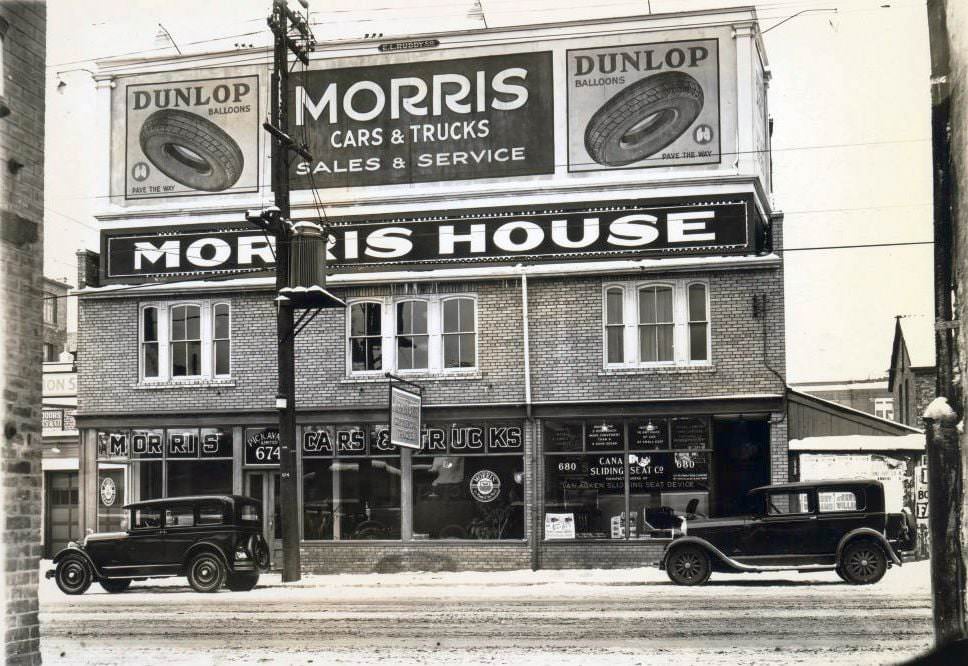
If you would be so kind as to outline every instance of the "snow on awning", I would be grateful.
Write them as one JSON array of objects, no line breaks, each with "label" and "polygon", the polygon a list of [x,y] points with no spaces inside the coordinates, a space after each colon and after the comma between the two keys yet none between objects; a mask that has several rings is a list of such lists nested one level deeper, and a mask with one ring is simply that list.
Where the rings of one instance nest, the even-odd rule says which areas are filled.
[{"label": "snow on awning", "polygon": [[925,434],[911,434],[901,436],[879,435],[857,435],[812,437],[790,440],[789,445],[789,451],[805,451],[809,452],[824,451],[881,451],[890,450],[925,451]]}]

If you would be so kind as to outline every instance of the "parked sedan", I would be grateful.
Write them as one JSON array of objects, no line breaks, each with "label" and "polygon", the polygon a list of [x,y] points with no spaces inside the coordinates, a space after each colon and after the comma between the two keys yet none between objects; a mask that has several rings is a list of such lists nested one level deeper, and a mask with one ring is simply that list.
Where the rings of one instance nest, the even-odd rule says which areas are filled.
[{"label": "parked sedan", "polygon": [[705,583],[713,571],[736,573],[746,572],[835,570],[844,581],[855,584],[872,584],[880,580],[890,566],[902,564],[902,554],[914,550],[917,536],[915,521],[911,512],[885,513],[884,490],[881,482],[869,480],[844,480],[779,484],[757,488],[750,492],[751,515],[695,520],[681,519],[681,528],[666,549],[659,565],[675,584],[698,585]]},{"label": "parked sedan", "polygon": [[59,588],[66,594],[82,594],[95,581],[109,593],[125,592],[133,580],[178,576],[186,576],[190,585],[198,592],[214,592],[225,586],[234,591],[249,591],[256,585],[260,572],[269,567],[269,549],[262,535],[261,505],[254,499],[233,495],[218,495],[160,499],[134,503],[123,507],[128,513],[128,530],[124,532],[90,534],[79,544],[73,542],[54,556],[55,569],[47,572],[46,576],[55,578]]}]

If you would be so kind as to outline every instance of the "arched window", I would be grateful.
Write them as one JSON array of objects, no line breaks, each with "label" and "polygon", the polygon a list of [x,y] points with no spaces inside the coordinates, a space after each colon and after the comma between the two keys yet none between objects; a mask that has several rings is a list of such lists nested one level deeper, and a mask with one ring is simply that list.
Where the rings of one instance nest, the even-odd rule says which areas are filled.
[{"label": "arched window", "polygon": [[173,377],[184,376],[198,376],[202,374],[201,369],[201,308],[197,305],[176,305],[171,308],[171,327],[170,342],[171,373]]},{"label": "arched window", "polygon": [[672,362],[674,358],[673,288],[669,286],[650,286],[639,289],[639,336],[640,362]]},{"label": "arched window", "polygon": [[382,308],[380,303],[372,302],[361,302],[350,305],[350,334],[349,339],[351,352],[351,366],[353,371],[373,371],[382,369]]},{"label": "arched window", "polygon": [[701,283],[693,283],[688,286],[687,293],[689,348],[689,361],[707,361],[709,357],[708,351],[709,333],[708,335],[709,326],[707,300],[707,290],[705,285]]},{"label": "arched window", "polygon": [[428,318],[428,305],[426,301],[411,300],[396,303],[396,346],[397,368],[401,370],[428,369],[429,349]]},{"label": "arched window", "polygon": [[619,364],[625,362],[624,345],[624,289],[617,287],[611,287],[606,290],[605,309],[606,354],[607,364]]},{"label": "arched window", "polygon": [[226,303],[216,303],[213,308],[213,359],[215,375],[230,375],[231,342],[230,337],[230,306]]},{"label": "arched window", "polygon": [[445,299],[442,310],[443,364],[443,369],[456,368],[465,368],[476,367],[476,328],[475,299],[464,297]]}]

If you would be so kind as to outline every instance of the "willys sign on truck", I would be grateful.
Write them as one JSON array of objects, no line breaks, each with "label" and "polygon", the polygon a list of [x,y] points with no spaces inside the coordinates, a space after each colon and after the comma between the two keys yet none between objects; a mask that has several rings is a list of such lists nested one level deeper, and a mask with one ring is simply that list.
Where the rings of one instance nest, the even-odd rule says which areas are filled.
[{"label": "willys sign on truck", "polygon": [[554,172],[554,131],[551,51],[346,68],[323,69],[292,74],[293,95],[290,101],[290,130],[297,140],[306,142],[315,161],[296,160],[291,171],[293,189],[326,188],[547,174]]},{"label": "willys sign on truck", "polygon": [[125,130],[124,198],[131,199],[257,191],[259,182],[259,78],[255,76],[186,80],[186,72],[175,72],[164,80],[126,85],[124,93]]}]

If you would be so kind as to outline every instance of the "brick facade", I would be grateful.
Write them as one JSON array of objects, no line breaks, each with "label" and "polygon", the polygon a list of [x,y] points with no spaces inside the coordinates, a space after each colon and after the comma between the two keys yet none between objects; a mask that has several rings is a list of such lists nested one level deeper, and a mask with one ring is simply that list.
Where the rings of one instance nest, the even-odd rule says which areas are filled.
[{"label": "brick facade", "polygon": [[41,409],[43,224],[45,34],[46,10],[42,2],[0,2],[0,31],[2,35],[4,84],[0,104],[10,113],[0,120],[0,157],[4,166],[0,178],[0,223],[3,229],[0,244],[0,297],[3,305],[0,344],[5,353],[0,380],[3,390],[0,414],[2,425],[2,491],[4,510],[0,516],[0,540],[3,568],[0,584],[6,664],[40,664],[37,590],[39,559],[41,555]]}]

